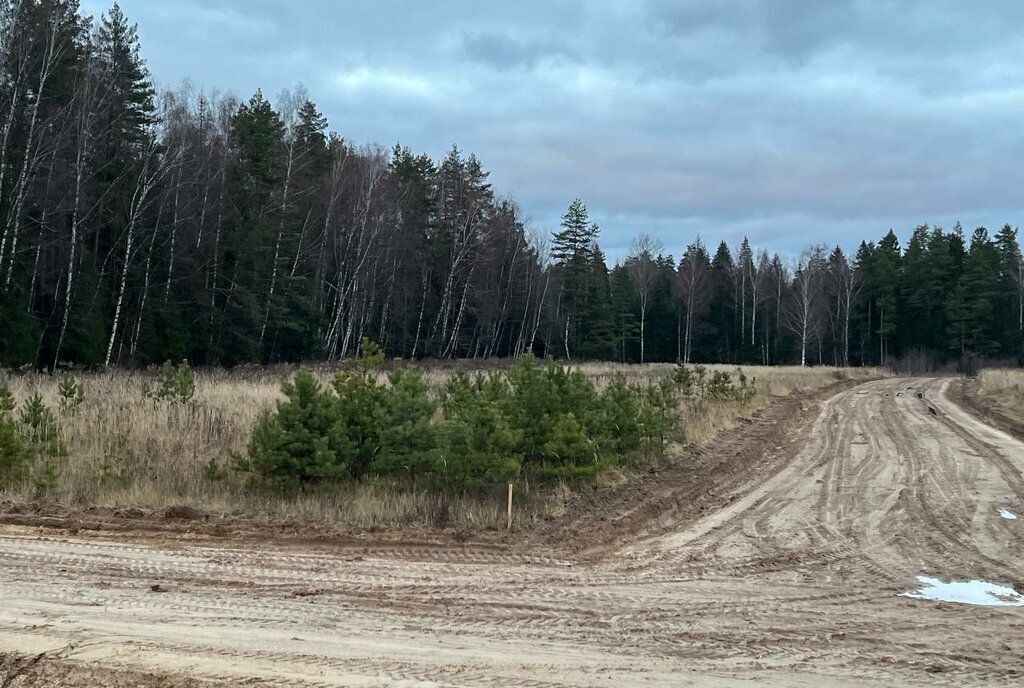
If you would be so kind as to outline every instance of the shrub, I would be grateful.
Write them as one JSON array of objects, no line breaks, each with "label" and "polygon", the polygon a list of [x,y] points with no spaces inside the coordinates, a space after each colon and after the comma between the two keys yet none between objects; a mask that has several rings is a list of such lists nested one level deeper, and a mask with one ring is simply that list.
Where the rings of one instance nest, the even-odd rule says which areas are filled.
[{"label": "shrub", "polygon": [[13,412],[16,405],[12,394],[7,386],[0,382],[0,487],[8,486],[19,481],[25,477],[31,456],[29,448],[21,433],[13,416]]},{"label": "shrub", "polygon": [[704,397],[707,371],[703,366],[696,365],[694,366],[689,366],[680,362],[676,366],[672,378],[679,390],[681,394],[687,397]]},{"label": "shrub", "polygon": [[184,359],[180,364],[174,365],[170,361],[166,361],[158,372],[155,386],[144,388],[144,395],[151,399],[173,403],[186,404],[193,400],[195,393],[195,373]]},{"label": "shrub", "polygon": [[563,416],[570,413],[590,439],[598,437],[603,433],[603,415],[599,396],[592,382],[581,373],[553,364],[542,368],[530,357],[524,357],[515,363],[506,374],[511,391],[503,405],[513,428],[522,433],[521,453],[528,468],[551,465],[552,457],[546,447],[559,423],[564,423]]},{"label": "shrub", "polygon": [[656,383],[652,383],[642,390],[638,414],[638,422],[642,446],[645,457],[649,459],[661,454],[670,435],[675,428],[678,421],[677,412],[679,401],[679,389],[674,380],[667,378]]},{"label": "shrub", "polygon": [[430,398],[422,372],[416,369],[399,369],[389,376],[390,386],[383,393],[378,421],[379,429],[379,450],[371,466],[371,472],[380,475],[433,475],[438,457],[438,432],[431,420],[438,407],[437,402]]},{"label": "shrub", "polygon": [[743,371],[737,368],[737,378],[735,382],[730,373],[723,371],[714,371],[708,377],[708,370],[702,366],[689,366],[679,363],[673,373],[672,379],[681,394],[686,397],[722,401],[747,402],[756,394],[756,387],[753,381],[749,381]]},{"label": "shrub", "polygon": [[43,401],[41,395],[35,393],[25,401],[20,412],[20,419],[21,431],[29,444],[30,448],[36,453],[53,457],[66,455],[66,449],[62,440],[60,428],[55,416]]},{"label": "shrub", "polygon": [[267,412],[258,421],[250,441],[248,459],[240,462],[240,468],[253,472],[263,481],[271,483],[295,483],[304,484],[319,480],[340,478],[348,473],[354,448],[348,436],[339,430],[339,419],[335,402],[331,395],[324,391],[310,372],[303,369],[281,387],[287,401],[278,402],[275,413]]},{"label": "shrub", "polygon": [[63,372],[61,376],[58,385],[58,392],[60,396],[60,409],[62,413],[69,414],[75,412],[84,400],[84,388],[82,383],[78,382],[74,376],[67,372]]},{"label": "shrub", "polygon": [[522,465],[521,445],[523,433],[513,428],[502,406],[510,391],[504,379],[500,375],[478,376],[472,380],[465,373],[459,372],[449,381],[444,402],[443,451],[436,473],[448,486],[467,488],[477,485],[492,485],[515,481],[519,476]]},{"label": "shrub", "polygon": [[341,373],[334,377],[332,384],[336,397],[333,402],[335,443],[340,454],[339,462],[345,464],[349,476],[360,477],[367,474],[380,446],[380,434],[385,417],[384,408],[386,390],[364,371]]},{"label": "shrub", "polygon": [[630,386],[622,375],[617,375],[604,391],[603,398],[604,424],[610,436],[614,450],[620,454],[633,451],[639,447],[642,434],[640,411],[640,398],[636,388]]},{"label": "shrub", "polygon": [[598,449],[583,425],[577,419],[573,412],[560,414],[554,421],[550,435],[544,445],[545,464],[540,471],[542,476],[552,478],[590,477],[596,474],[600,467]]},{"label": "shrub", "polygon": [[44,463],[32,478],[32,482],[36,499],[42,499],[56,488],[58,479],[58,472],[56,464],[51,460]]},{"label": "shrub", "polygon": [[355,367],[366,372],[382,367],[385,362],[385,353],[381,347],[375,342],[367,338],[362,338],[360,345],[360,358],[353,362]]},{"label": "shrub", "polygon": [[222,481],[227,477],[227,473],[220,463],[216,458],[211,458],[204,466],[203,471],[203,475],[206,480],[212,482],[218,482]]},{"label": "shrub", "polygon": [[100,485],[107,488],[120,489],[125,489],[132,483],[132,475],[127,466],[124,465],[124,460],[110,456],[106,456],[100,465],[97,478]]}]

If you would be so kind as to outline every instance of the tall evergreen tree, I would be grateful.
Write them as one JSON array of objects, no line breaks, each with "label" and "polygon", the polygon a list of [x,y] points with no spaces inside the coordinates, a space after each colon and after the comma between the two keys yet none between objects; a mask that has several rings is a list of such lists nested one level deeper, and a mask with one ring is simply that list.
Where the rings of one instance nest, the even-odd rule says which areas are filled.
[{"label": "tall evergreen tree", "polygon": [[558,311],[564,324],[560,335],[566,358],[572,358],[574,352],[583,341],[581,325],[588,313],[595,305],[590,300],[599,293],[601,286],[591,283],[602,279],[595,271],[600,271],[604,265],[603,255],[598,260],[597,251],[598,226],[590,222],[588,212],[581,200],[576,198],[561,219],[561,229],[552,235],[552,254],[560,274],[561,282]]},{"label": "tall evergreen tree", "polygon": [[710,323],[714,330],[715,343],[712,355],[714,361],[731,363],[737,360],[739,341],[737,324],[737,295],[735,285],[736,266],[733,260],[731,252],[726,242],[721,241],[711,262],[711,287],[712,291]]},{"label": "tall evergreen tree", "polygon": [[1024,260],[1018,240],[1018,230],[1006,223],[995,237],[995,244],[999,257],[999,277],[998,296],[996,300],[997,334],[1001,351],[1020,359],[1024,352]]},{"label": "tall evergreen tree", "polygon": [[891,229],[879,243],[873,255],[867,275],[868,286],[872,296],[877,316],[877,328],[874,333],[878,336],[879,353],[878,360],[880,365],[885,365],[891,352],[891,339],[898,328],[899,278],[901,263],[901,256],[899,240]]}]

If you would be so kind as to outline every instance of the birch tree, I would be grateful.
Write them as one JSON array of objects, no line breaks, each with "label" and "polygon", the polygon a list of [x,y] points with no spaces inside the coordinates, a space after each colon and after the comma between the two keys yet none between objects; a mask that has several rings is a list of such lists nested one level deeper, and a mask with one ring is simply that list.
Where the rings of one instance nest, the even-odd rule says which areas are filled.
[{"label": "birch tree", "polygon": [[649,310],[651,296],[659,275],[656,259],[664,250],[663,245],[648,234],[641,234],[632,240],[629,257],[626,262],[635,292],[640,314],[640,363],[645,361],[645,340],[647,317]]},{"label": "birch tree", "polygon": [[698,236],[696,241],[688,246],[679,264],[675,286],[676,299],[681,302],[685,320],[683,331],[681,359],[686,364],[690,364],[697,322],[707,314],[711,297],[710,258],[706,248]]},{"label": "birch tree", "polygon": [[820,245],[802,252],[794,267],[791,295],[786,314],[786,325],[798,339],[800,354],[800,366],[807,366],[807,355],[809,343],[818,335],[821,322],[821,310],[822,280],[825,268],[824,248]]}]

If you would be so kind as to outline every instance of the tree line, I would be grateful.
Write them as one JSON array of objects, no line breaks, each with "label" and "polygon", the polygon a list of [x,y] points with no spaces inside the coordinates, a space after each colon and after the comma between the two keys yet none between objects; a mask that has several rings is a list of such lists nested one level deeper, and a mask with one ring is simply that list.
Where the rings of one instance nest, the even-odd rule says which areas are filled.
[{"label": "tree line", "polygon": [[259,90],[247,100],[187,87],[157,93],[141,54],[137,32],[116,4],[97,21],[83,15],[76,0],[0,0],[0,364],[37,367],[139,365],[186,359],[199,366],[354,357],[363,338],[378,341],[393,358],[509,357],[528,352],[573,360],[875,364],[913,355],[941,363],[970,354],[1019,359],[1024,328],[1024,273],[1016,230],[1008,225],[995,234],[920,226],[903,246],[892,231],[877,242],[863,242],[855,255],[817,245],[793,261],[742,245],[691,243],[677,260],[646,234],[635,239],[628,258],[610,267],[583,202],[573,201],[555,232],[531,232],[514,200],[495,194],[481,160],[454,147],[439,161],[398,144],[391,149],[356,144],[335,133],[303,88],[283,93],[273,104]]}]

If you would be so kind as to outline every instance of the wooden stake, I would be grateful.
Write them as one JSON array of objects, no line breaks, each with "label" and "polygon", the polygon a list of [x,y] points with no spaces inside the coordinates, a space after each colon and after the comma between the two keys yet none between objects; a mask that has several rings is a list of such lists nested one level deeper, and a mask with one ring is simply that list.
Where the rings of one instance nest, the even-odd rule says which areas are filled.
[{"label": "wooden stake", "polygon": [[513,492],[513,484],[509,482],[508,487],[507,510],[507,529],[511,531],[512,523],[512,514]]}]

